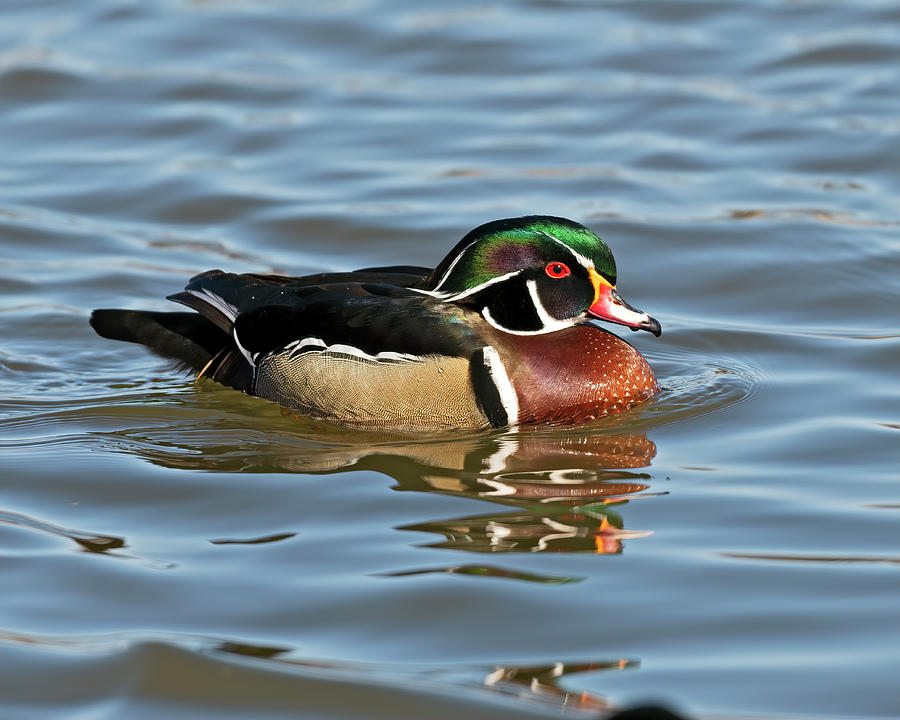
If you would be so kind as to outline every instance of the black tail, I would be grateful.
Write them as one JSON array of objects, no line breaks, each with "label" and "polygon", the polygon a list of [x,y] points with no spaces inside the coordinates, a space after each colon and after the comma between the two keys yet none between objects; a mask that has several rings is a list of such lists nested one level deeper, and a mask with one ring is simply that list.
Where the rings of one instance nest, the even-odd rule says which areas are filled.
[{"label": "black tail", "polygon": [[249,391],[252,381],[252,368],[237,348],[231,336],[201,315],[189,312],[161,312],[115,309],[99,309],[92,312],[90,323],[96,332],[103,337],[142,344],[163,357],[175,360],[181,366],[240,390]]}]

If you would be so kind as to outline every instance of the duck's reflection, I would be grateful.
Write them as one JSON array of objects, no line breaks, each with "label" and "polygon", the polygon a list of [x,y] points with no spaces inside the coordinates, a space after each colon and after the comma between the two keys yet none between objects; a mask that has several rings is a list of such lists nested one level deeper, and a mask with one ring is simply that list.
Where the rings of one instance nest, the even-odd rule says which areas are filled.
[{"label": "duck's reflection", "polygon": [[[568,552],[621,553],[624,539],[646,536],[649,532],[625,529],[622,517],[611,508],[649,491],[649,475],[635,470],[648,466],[656,451],[655,445],[643,434],[607,434],[515,433],[497,437],[433,446],[420,444],[394,448],[391,456],[376,452],[355,462],[356,467],[377,470],[396,478],[398,490],[436,493],[484,499],[504,508],[489,513],[446,519],[434,519],[397,528],[401,530],[432,533],[443,538],[426,546],[478,552]],[[444,571],[473,573],[471,565],[463,569],[445,567]],[[479,565],[481,574],[491,574]]]},{"label": "duck's reflection", "polygon": [[[399,527],[401,531],[433,534],[439,537],[425,546],[483,553],[516,552],[621,553],[624,541],[650,534],[639,529],[626,529],[617,508],[634,498],[650,495],[650,475],[639,470],[649,466],[657,447],[643,434],[618,432],[611,428],[526,431],[489,435],[414,439],[349,431],[285,417],[275,433],[242,428],[243,443],[223,444],[232,430],[212,427],[150,431],[136,439],[133,428],[117,438],[153,461],[169,467],[238,472],[290,472],[326,474],[365,470],[384,474],[396,480],[395,489],[480,499],[490,503],[493,511],[460,517],[429,519]],[[416,571],[494,575],[490,566],[477,564]]]},{"label": "duck's reflection", "polygon": [[520,512],[492,514],[402,526],[401,530],[432,532],[444,535],[444,540],[426,544],[431,547],[482,552],[589,552],[608,554],[622,552],[622,540],[647,536],[650,532],[622,529],[622,518],[605,507],[569,509],[555,505],[535,509],[529,508]]}]

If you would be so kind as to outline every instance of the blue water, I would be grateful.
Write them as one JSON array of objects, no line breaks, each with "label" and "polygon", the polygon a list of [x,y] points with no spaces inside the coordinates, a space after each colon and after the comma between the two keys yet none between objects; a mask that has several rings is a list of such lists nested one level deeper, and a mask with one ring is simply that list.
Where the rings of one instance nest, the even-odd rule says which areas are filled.
[{"label": "blue water", "polygon": [[[898,535],[900,296],[900,9],[895,2],[533,2],[512,4],[343,1],[320,6],[238,0],[147,4],[111,1],[6,3],[0,23],[0,701],[0,718],[299,718],[590,717],[653,698],[696,717],[894,718],[899,712],[900,602]],[[195,383],[137,346],[102,340],[86,324],[93,307],[171,308],[165,298],[202,270],[303,273],[397,263],[435,265],[463,234],[484,221],[529,213],[568,216],[597,230],[615,252],[622,295],[663,322],[663,337],[626,335],[653,365],[665,391],[630,413],[584,428],[422,438],[364,434],[318,425],[210,382]]]}]

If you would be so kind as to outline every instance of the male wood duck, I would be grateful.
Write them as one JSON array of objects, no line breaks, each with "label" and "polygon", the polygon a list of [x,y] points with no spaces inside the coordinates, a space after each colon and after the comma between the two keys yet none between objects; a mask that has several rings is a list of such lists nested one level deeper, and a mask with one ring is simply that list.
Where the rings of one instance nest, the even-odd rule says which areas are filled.
[{"label": "male wood duck", "polygon": [[627,304],[615,289],[616,266],[610,249],[592,230],[570,220],[546,215],[491,221],[468,233],[434,269],[404,265],[298,277],[208,271],[192,278],[183,291],[168,297],[195,312],[160,312],[102,309],[93,311],[90,324],[103,337],[141,343],[203,376],[315,418],[356,427],[410,429],[473,429],[541,423],[582,423],[625,410],[659,390],[650,365],[630,344],[594,324],[596,318],[661,335],[659,322]]}]

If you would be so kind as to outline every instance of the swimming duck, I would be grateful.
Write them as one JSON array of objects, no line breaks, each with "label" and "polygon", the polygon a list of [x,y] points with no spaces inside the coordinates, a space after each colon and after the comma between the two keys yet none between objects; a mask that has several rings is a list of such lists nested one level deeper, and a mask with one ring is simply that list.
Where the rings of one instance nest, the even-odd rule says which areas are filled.
[{"label": "swimming duck", "polygon": [[90,324],[103,337],[140,343],[198,374],[317,419],[358,427],[410,429],[493,428],[540,423],[582,423],[622,411],[654,395],[659,388],[649,364],[630,344],[593,323],[602,320],[661,335],[660,323],[625,302],[616,289],[616,265],[611,251],[599,237],[581,224],[559,217],[529,216],[490,222],[470,231],[434,269],[411,266],[391,266],[297,277],[207,271],[192,278],[183,291],[168,297],[197,312],[165,312],[95,309]]}]

